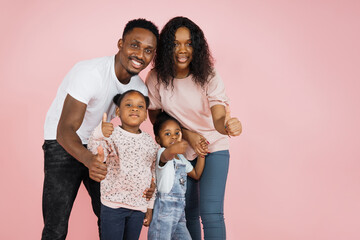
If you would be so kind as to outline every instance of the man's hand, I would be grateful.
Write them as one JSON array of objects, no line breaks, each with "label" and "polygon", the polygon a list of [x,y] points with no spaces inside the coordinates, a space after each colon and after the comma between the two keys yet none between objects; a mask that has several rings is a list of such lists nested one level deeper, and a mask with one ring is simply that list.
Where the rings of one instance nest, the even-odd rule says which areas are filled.
[{"label": "man's hand", "polygon": [[104,179],[107,173],[107,167],[105,163],[104,162],[104,152],[102,147],[100,145],[97,149],[98,153],[97,155],[93,155],[93,157],[89,162],[87,165],[87,166],[89,170],[89,177],[95,181],[99,182]]},{"label": "man's hand", "polygon": [[156,186],[154,180],[154,179],[153,177],[151,183],[150,188],[145,189],[145,191],[143,193],[143,197],[146,198],[147,201],[149,201],[152,197],[155,191]]},{"label": "man's hand", "polygon": [[112,123],[111,122],[107,122],[107,114],[105,113],[103,114],[102,125],[102,132],[105,137],[110,137],[110,136],[112,133],[114,129],[114,127]]},{"label": "man's hand", "polygon": [[241,134],[242,130],[242,126],[240,121],[235,117],[232,118],[230,114],[230,111],[229,106],[226,106],[225,108],[226,112],[225,119],[225,129],[229,136],[238,136]]},{"label": "man's hand", "polygon": [[147,227],[149,226],[152,220],[153,209],[147,209],[147,213],[146,211],[143,223],[144,226]]}]

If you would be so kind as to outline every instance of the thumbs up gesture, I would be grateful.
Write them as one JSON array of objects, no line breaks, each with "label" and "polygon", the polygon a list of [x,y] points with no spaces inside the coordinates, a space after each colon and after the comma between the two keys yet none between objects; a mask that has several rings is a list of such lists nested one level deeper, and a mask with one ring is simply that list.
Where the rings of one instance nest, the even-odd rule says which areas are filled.
[{"label": "thumbs up gesture", "polygon": [[110,136],[112,133],[114,129],[114,127],[112,123],[111,122],[107,122],[107,114],[105,113],[103,114],[102,123],[102,132],[105,137],[110,137]]},{"label": "thumbs up gesture", "polygon": [[187,142],[182,140],[182,134],[183,133],[179,132],[179,135],[177,140],[176,141],[171,147],[174,151],[174,153],[179,154],[183,154],[185,153],[188,146],[188,143]]},{"label": "thumbs up gesture", "polygon": [[240,121],[235,117],[231,117],[230,110],[229,106],[227,105],[225,108],[226,113],[225,114],[225,129],[229,136],[238,136],[241,134],[242,130],[242,126]]},{"label": "thumbs up gesture", "polygon": [[104,151],[102,147],[100,146],[99,145],[97,149],[98,153],[97,155],[92,155],[91,161],[87,164],[87,166],[89,170],[89,174],[90,178],[98,182],[99,182],[104,179],[107,173],[107,168],[105,163],[104,162]]}]

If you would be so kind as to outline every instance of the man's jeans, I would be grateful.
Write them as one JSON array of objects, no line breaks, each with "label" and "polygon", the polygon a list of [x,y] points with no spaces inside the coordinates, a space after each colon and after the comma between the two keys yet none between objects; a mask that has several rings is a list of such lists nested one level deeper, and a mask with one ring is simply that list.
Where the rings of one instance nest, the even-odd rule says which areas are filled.
[{"label": "man's jeans", "polygon": [[65,239],[68,231],[68,222],[71,210],[79,188],[82,181],[83,182],[91,198],[93,210],[98,218],[98,227],[100,223],[99,217],[100,215],[100,184],[97,182],[89,178],[88,169],[64,150],[56,140],[45,140],[43,146],[45,163],[44,161],[44,170],[45,174],[43,190],[43,210],[44,228],[42,234],[42,240],[52,240]]}]

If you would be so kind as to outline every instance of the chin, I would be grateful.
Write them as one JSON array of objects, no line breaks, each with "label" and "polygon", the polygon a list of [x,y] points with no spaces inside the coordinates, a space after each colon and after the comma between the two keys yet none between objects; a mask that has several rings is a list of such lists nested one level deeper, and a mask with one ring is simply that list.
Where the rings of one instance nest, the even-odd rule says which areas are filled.
[{"label": "chin", "polygon": [[127,73],[131,75],[131,76],[138,75],[141,70],[142,70],[144,69],[136,70],[126,69]]}]

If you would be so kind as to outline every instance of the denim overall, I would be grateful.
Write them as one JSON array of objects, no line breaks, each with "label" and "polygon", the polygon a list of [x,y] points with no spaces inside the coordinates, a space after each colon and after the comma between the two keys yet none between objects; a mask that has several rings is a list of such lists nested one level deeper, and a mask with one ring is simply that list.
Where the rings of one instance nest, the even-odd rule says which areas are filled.
[{"label": "denim overall", "polygon": [[178,163],[174,160],[173,161],[175,172],[175,176],[173,186],[169,193],[157,193],[157,197],[155,201],[152,221],[148,233],[148,240],[191,240],[191,237],[188,231],[186,226],[185,213],[185,198],[186,186],[187,174],[185,170],[185,164]]}]

